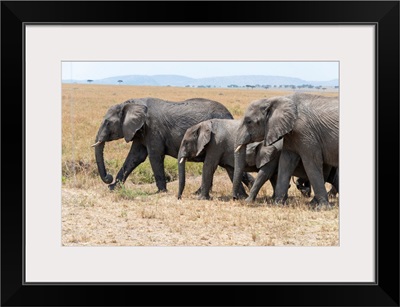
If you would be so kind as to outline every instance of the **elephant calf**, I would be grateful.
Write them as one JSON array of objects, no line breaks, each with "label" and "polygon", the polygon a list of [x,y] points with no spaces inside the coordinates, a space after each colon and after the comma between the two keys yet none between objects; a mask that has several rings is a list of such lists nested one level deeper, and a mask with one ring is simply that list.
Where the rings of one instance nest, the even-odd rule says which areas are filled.
[{"label": "elephant calf", "polygon": [[[200,123],[189,128],[186,132],[183,138],[178,155],[179,167],[179,186],[178,199],[180,199],[185,186],[185,160],[199,162],[204,160],[202,175],[202,181],[199,199],[210,199],[209,193],[212,185],[214,173],[218,165],[226,169],[231,180],[233,180],[234,167],[235,163],[234,152],[234,143],[237,130],[240,124],[240,120],[211,119]],[[242,173],[240,180],[250,188],[252,180],[246,172],[253,172],[263,168],[266,175],[261,185],[256,182],[261,180],[257,178],[253,185],[258,184],[259,188],[269,178],[275,186],[273,175],[276,175],[278,160],[278,149],[274,146],[265,147],[260,143],[248,145],[249,150],[246,159],[246,167]],[[241,196],[246,195],[242,184],[237,184],[237,194]],[[255,196],[259,189],[255,192]]]}]

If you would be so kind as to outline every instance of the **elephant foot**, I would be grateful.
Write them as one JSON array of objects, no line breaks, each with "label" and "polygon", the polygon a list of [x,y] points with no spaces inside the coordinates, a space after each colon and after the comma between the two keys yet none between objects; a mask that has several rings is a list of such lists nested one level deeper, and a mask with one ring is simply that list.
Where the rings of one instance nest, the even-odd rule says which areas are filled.
[{"label": "elephant foot", "polygon": [[282,200],[276,200],[272,203],[277,207],[282,207],[286,205],[286,201]]},{"label": "elephant foot", "polygon": [[199,195],[197,199],[200,200],[210,200],[210,196],[208,195]]},{"label": "elephant foot", "polygon": [[319,201],[314,197],[309,204],[309,206],[312,210],[316,211],[320,211],[331,210],[333,207],[329,202],[324,200],[325,201]]},{"label": "elephant foot", "polygon": [[[201,195],[202,191],[202,186],[200,186],[196,191],[191,194],[193,195]],[[212,192],[212,185],[208,191],[210,192],[208,193]]]},{"label": "elephant foot", "polygon": [[335,191],[330,190],[328,193],[328,197],[331,198],[336,198],[337,196],[337,192]]},{"label": "elephant foot", "polygon": [[245,200],[246,203],[252,203],[256,200],[254,198],[249,196],[249,198],[248,196]]},{"label": "elephant foot", "polygon": [[288,197],[287,192],[284,196],[274,197],[273,200],[274,198],[273,204],[277,206],[281,206],[286,205],[286,202]]},{"label": "elephant foot", "polygon": [[108,185],[108,187],[110,191],[114,191],[114,190],[122,187],[122,183],[119,181],[117,181],[113,183]]},{"label": "elephant foot", "polygon": [[233,198],[233,200],[240,200],[247,199],[248,197],[248,195],[246,194],[237,194],[239,195],[234,195]]},{"label": "elephant foot", "polygon": [[157,193],[165,193],[169,191],[165,188],[163,189],[158,189]]},{"label": "elephant foot", "polygon": [[248,196],[245,192],[245,194],[240,194],[238,197],[238,199],[242,200],[245,199],[249,198],[249,194]]},{"label": "elephant foot", "polygon": [[201,193],[201,186],[199,189],[194,192],[193,191],[193,195],[200,195]]},{"label": "elephant foot", "polygon": [[331,204],[327,203],[324,203],[316,205],[313,209],[315,211],[323,211],[332,210],[333,208],[333,206]]}]

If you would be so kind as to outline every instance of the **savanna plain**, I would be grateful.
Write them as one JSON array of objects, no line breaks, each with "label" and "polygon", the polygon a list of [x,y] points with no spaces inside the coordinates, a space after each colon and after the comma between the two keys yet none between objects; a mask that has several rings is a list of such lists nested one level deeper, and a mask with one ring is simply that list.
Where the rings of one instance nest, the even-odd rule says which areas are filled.
[{"label": "savanna plain", "polygon": [[[310,210],[307,204],[311,199],[301,195],[292,181],[289,191],[288,205],[276,206],[271,202],[272,188],[268,181],[260,191],[255,203],[251,204],[241,201],[232,201],[232,185],[224,169],[217,169],[212,190],[212,200],[197,200],[197,196],[192,194],[200,187],[202,163],[187,163],[186,187],[182,199],[177,201],[178,183],[178,161],[174,158],[166,156],[165,168],[168,181],[166,193],[158,193],[148,159],[135,169],[121,188],[113,191],[109,190],[99,177],[93,149],[90,145],[94,143],[97,131],[108,108],[113,105],[121,103],[131,98],[154,97],[172,101],[180,101],[191,98],[200,97],[218,101],[225,105],[235,118],[240,119],[251,101],[257,99],[292,93],[288,91],[270,89],[220,88],[189,88],[142,86],[75,84],[63,84],[62,91],[62,246],[339,246],[339,211],[338,198],[330,198],[333,210],[319,211]],[[131,144],[121,139],[106,144],[104,154],[107,169],[114,177],[122,165],[129,151]],[[338,92],[317,92],[321,95],[336,96]],[[330,184],[325,185],[330,190]]]}]

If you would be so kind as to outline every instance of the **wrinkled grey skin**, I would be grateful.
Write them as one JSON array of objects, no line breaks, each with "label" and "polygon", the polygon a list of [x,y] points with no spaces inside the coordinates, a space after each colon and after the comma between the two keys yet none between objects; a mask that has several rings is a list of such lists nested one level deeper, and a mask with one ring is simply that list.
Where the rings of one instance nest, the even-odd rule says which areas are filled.
[{"label": "wrinkled grey skin", "polygon": [[[234,167],[234,142],[237,129],[240,123],[240,120],[212,119],[200,123],[189,128],[186,132],[183,138],[178,155],[179,185],[178,199],[181,198],[185,185],[185,161],[203,162],[202,179],[201,190],[198,199],[210,199],[209,193],[212,186],[214,173],[218,166],[225,168],[232,182],[233,179]],[[250,188],[253,184],[254,178],[249,174],[242,172],[239,179]],[[242,196],[247,196],[242,184],[238,184],[238,193]]]},{"label": "wrinkled grey skin", "polygon": [[[246,148],[243,146],[237,151],[235,151],[235,160],[233,184],[233,199],[239,199],[243,197],[237,193],[237,186],[239,181],[237,177],[245,170],[248,171],[258,172],[257,177],[250,191],[250,195],[246,198],[246,202],[253,202],[264,183],[268,180],[270,180],[274,191],[272,197],[275,197],[275,190],[277,179],[279,160],[283,145],[283,139],[276,141],[273,145],[264,146],[262,142],[248,144]],[[295,182],[297,189],[306,197],[310,197],[311,193],[310,183],[301,161],[299,161],[292,175],[299,177]],[[337,187],[338,190],[338,176],[336,177],[337,169],[326,165],[323,168],[323,173],[325,181],[332,184],[332,189],[330,192],[335,193]],[[250,170],[248,165],[249,163],[249,152],[257,152],[259,156],[269,163],[266,164],[258,164]],[[235,144],[235,148],[239,147]]]},{"label": "wrinkled grey skin", "polygon": [[[232,115],[223,105],[218,102],[200,98],[191,99],[176,103],[154,98],[141,98],[139,99],[132,99],[120,104],[113,106],[108,110],[98,131],[94,145],[96,160],[100,176],[104,182],[108,184],[111,191],[119,183],[124,183],[131,172],[148,157],[153,171],[157,187],[159,192],[167,190],[164,166],[165,154],[177,158],[180,145],[184,134],[188,128],[202,121],[213,118],[220,118],[233,119]],[[126,142],[133,142],[130,151],[122,167],[119,171],[114,182],[112,176],[106,172],[103,154],[105,142],[116,140],[124,138]]]},{"label": "wrinkled grey skin", "polygon": [[238,199],[243,198],[238,193],[238,177],[244,170],[254,172],[258,172],[256,179],[250,191],[249,195],[246,199],[247,202],[253,202],[264,183],[269,179],[274,191],[276,186],[278,165],[281,150],[283,142],[279,141],[274,144],[269,146],[264,146],[262,142],[250,143],[246,146],[242,146],[242,148],[234,153],[234,167],[233,190],[233,199]]},{"label": "wrinkled grey skin", "polygon": [[311,204],[315,205],[317,209],[330,206],[324,183],[324,176],[323,172],[324,166],[333,167],[338,167],[339,153],[338,147],[339,141],[339,105],[337,97],[325,97],[314,95],[297,93],[292,95],[263,99],[252,102],[246,111],[237,135],[236,144],[241,145],[264,140],[264,145],[271,145],[283,137],[283,146],[279,161],[277,185],[275,191],[275,203],[282,203],[286,201],[290,179],[301,158],[301,160],[314,192],[314,197]]}]

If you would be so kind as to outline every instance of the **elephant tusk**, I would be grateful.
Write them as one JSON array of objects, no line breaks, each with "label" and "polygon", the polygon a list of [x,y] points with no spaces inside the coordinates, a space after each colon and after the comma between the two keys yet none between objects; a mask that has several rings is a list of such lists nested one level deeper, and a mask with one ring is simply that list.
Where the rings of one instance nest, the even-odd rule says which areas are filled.
[{"label": "elephant tusk", "polygon": [[242,145],[239,145],[235,150],[235,152],[237,152],[241,149]]},{"label": "elephant tusk", "polygon": [[185,158],[181,158],[179,162],[181,165],[185,160]]},{"label": "elephant tusk", "polygon": [[103,142],[99,141],[94,144],[90,146],[92,147],[95,147],[102,143]]}]

